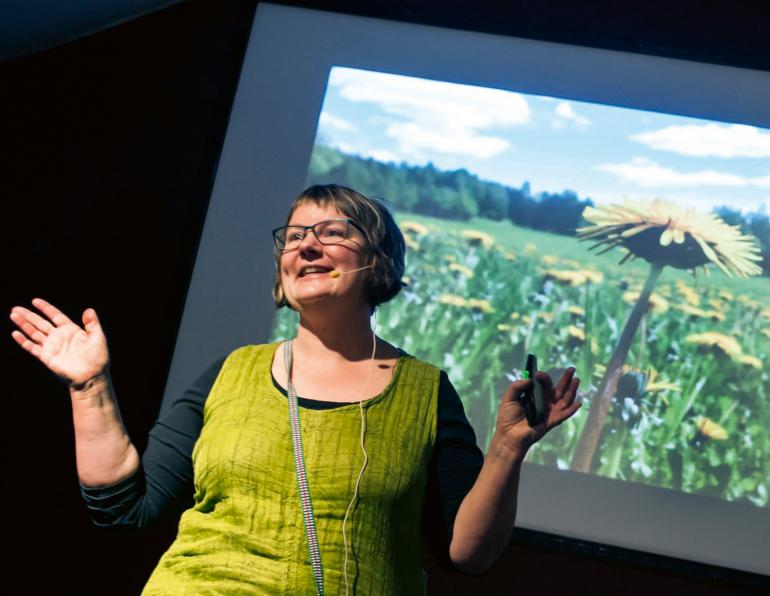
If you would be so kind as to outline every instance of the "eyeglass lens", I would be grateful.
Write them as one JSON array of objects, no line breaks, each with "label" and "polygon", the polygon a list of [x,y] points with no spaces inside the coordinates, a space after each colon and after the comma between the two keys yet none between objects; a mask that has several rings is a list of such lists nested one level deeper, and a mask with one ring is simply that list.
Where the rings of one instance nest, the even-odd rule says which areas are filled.
[{"label": "eyeglass lens", "polygon": [[317,239],[323,244],[332,244],[339,243],[348,238],[349,230],[349,223],[344,220],[327,220],[308,227],[298,226],[287,226],[277,231],[275,236],[276,240],[276,244],[279,249],[289,249],[298,248],[307,233],[308,229],[312,229]]}]

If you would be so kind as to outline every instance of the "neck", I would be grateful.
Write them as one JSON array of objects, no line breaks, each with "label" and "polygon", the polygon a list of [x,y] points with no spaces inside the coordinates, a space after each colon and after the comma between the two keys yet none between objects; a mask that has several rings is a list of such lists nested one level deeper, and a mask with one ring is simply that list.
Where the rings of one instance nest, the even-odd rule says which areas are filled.
[{"label": "neck", "polygon": [[294,349],[308,357],[323,357],[327,359],[335,356],[348,361],[357,361],[370,358],[372,350],[372,331],[370,323],[369,307],[351,312],[330,312],[326,309],[319,313],[313,313],[306,310],[302,312],[296,338],[294,342]]}]

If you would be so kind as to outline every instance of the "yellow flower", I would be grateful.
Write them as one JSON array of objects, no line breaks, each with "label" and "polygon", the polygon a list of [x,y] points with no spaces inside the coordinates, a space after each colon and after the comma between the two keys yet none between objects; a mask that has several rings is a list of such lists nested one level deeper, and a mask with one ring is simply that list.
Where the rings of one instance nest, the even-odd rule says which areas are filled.
[{"label": "yellow flower", "polygon": [[726,429],[719,424],[704,416],[697,416],[695,422],[697,430],[704,436],[716,440],[726,440],[728,436]]},{"label": "yellow flower", "polygon": [[762,361],[758,358],[754,356],[741,354],[734,359],[739,363],[747,365],[760,370],[762,369]]},{"label": "yellow flower", "polygon": [[580,240],[597,240],[595,247],[605,245],[605,251],[617,246],[625,248],[627,253],[621,262],[640,257],[655,265],[689,269],[713,263],[729,276],[735,274],[741,277],[760,274],[762,269],[756,263],[762,260],[760,248],[753,237],[741,233],[739,227],[728,225],[717,215],[710,213],[702,213],[661,199],[636,201],[624,200],[622,205],[615,204],[586,207],[582,216],[593,225],[577,229]]},{"label": "yellow flower", "polygon": [[647,372],[647,382],[645,386],[645,392],[660,392],[669,390],[674,391],[681,391],[680,387],[677,383],[673,383],[665,381],[657,381],[658,372],[654,368],[650,367]]},{"label": "yellow flower", "polygon": [[688,303],[693,306],[699,306],[700,302],[700,297],[695,289],[692,288],[686,284],[681,280],[676,280],[677,289],[680,294],[686,301]]},{"label": "yellow flower", "polygon": [[716,310],[705,310],[686,304],[675,305],[675,308],[691,316],[701,318],[708,318],[714,321],[722,322],[726,318],[724,314]]},{"label": "yellow flower", "polygon": [[770,328],[763,328],[761,331],[762,334],[769,338],[770,338]]},{"label": "yellow flower", "polygon": [[719,297],[729,302],[733,300],[734,299],[734,295],[730,292],[727,290],[721,290],[719,293]]},{"label": "yellow flower", "polygon": [[482,245],[489,250],[494,244],[494,238],[490,235],[480,231],[469,229],[461,231],[461,235],[470,245],[475,246]]},{"label": "yellow flower", "polygon": [[539,312],[541,313],[537,313],[537,317],[545,321],[546,322],[552,322],[554,318],[554,314],[549,312]]},{"label": "yellow flower", "polygon": [[532,318],[528,315],[523,315],[521,318],[521,322],[526,325],[528,325],[532,322]]},{"label": "yellow flower", "polygon": [[[669,307],[668,301],[657,293],[651,293],[649,300],[651,311],[657,314],[663,313],[667,311]],[[628,291],[623,294],[623,300],[630,304],[635,304],[640,296],[640,292],[632,291]]]},{"label": "yellow flower", "polygon": [[559,258],[553,255],[543,255],[541,259],[542,262],[547,265],[554,265],[559,262]]},{"label": "yellow flower", "polygon": [[411,236],[405,234],[404,238],[405,244],[407,248],[414,250],[419,250],[420,246],[417,241],[412,238]]},{"label": "yellow flower", "polygon": [[537,250],[537,248],[535,244],[530,242],[525,245],[524,249],[525,255],[529,256],[533,255]]},{"label": "yellow flower", "polygon": [[405,221],[401,223],[400,227],[404,233],[413,233],[419,235],[424,235],[428,233],[428,228],[422,224],[412,221]]},{"label": "yellow flower", "polygon": [[494,309],[489,302],[489,301],[481,299],[468,299],[466,303],[467,307],[477,312],[490,313],[494,312]]},{"label": "yellow flower", "polygon": [[408,285],[412,283],[411,277],[407,276],[403,276],[401,281],[404,285]]},{"label": "yellow flower", "polygon": [[770,320],[770,309],[764,309],[759,313],[761,314],[759,315],[768,320]]},{"label": "yellow flower", "polygon": [[455,255],[448,254],[450,255],[444,255],[444,259],[449,262],[456,262],[457,259]]},{"label": "yellow flower", "polygon": [[452,294],[444,294],[439,297],[439,303],[460,307],[464,307],[468,304],[465,299],[459,296]]},{"label": "yellow flower", "polygon": [[574,271],[570,270],[547,269],[544,272],[545,279],[551,279],[563,284],[568,284],[574,287],[583,285],[590,281],[594,283],[600,283],[604,276],[599,272],[587,270]]},{"label": "yellow flower", "polygon": [[586,278],[589,282],[597,284],[601,283],[603,281],[604,277],[603,273],[593,270],[581,270],[581,272]]},{"label": "yellow flower", "polygon": [[520,318],[520,314],[517,312],[513,312],[512,314],[511,312],[510,319],[512,320],[516,320]]},{"label": "yellow flower", "polygon": [[719,312],[725,311],[728,307],[727,303],[721,300],[715,299],[710,299],[708,302],[710,306],[711,306],[716,310],[721,311]]},{"label": "yellow flower", "polygon": [[704,332],[706,333],[688,335],[685,339],[685,343],[691,343],[700,346],[713,348],[727,356],[737,356],[741,354],[742,350],[739,344],[734,338],[715,332]]},{"label": "yellow flower", "polygon": [[585,315],[585,311],[582,307],[575,305],[571,305],[567,307],[567,312],[578,317],[586,316]]},{"label": "yellow flower", "polygon": [[575,338],[581,341],[581,342],[585,341],[585,334],[584,330],[580,328],[570,324],[567,328],[567,332],[570,337]]},{"label": "yellow flower", "polygon": [[455,271],[460,273],[469,279],[473,277],[474,273],[471,269],[463,265],[456,263],[452,263],[448,266],[450,271]]},{"label": "yellow flower", "polygon": [[515,251],[504,251],[503,254],[506,259],[510,261],[516,260],[517,256],[517,255]]},{"label": "yellow flower", "polygon": [[510,332],[511,334],[515,328],[511,325],[502,323],[501,324],[497,324],[497,330],[501,332],[506,333]]}]

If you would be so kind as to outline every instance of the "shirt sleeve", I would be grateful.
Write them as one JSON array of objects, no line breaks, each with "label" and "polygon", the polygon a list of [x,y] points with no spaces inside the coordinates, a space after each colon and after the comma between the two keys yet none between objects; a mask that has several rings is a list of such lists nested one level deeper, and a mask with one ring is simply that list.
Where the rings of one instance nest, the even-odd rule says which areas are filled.
[{"label": "shirt sleeve", "polygon": [[172,515],[178,515],[193,504],[194,486],[192,451],[202,429],[204,404],[226,358],[221,358],[214,363],[182,394],[171,405],[163,416],[157,420],[149,434],[148,442],[139,467],[133,475],[112,485],[97,487],[80,486],[82,494],[95,526],[122,526],[147,527],[160,518]]},{"label": "shirt sleeve", "polygon": [[426,544],[439,565],[445,568],[453,568],[449,556],[449,547],[452,537],[454,522],[461,503],[476,481],[484,461],[483,453],[477,445],[475,433],[467,418],[460,398],[445,372],[441,371],[439,387],[436,442],[428,470],[428,481],[424,507],[423,528]]}]

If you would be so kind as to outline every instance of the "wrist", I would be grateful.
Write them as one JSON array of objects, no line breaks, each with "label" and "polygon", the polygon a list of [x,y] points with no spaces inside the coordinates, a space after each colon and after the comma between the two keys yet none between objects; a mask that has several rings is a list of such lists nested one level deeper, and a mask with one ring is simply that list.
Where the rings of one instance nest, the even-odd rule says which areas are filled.
[{"label": "wrist", "polygon": [[110,392],[111,380],[107,371],[105,371],[90,378],[83,382],[79,383],[70,382],[69,387],[70,395],[73,401],[88,401],[95,396],[100,396]]},{"label": "wrist", "polygon": [[529,446],[517,442],[513,442],[506,438],[495,433],[490,443],[488,454],[490,456],[508,463],[520,463],[524,461]]}]

